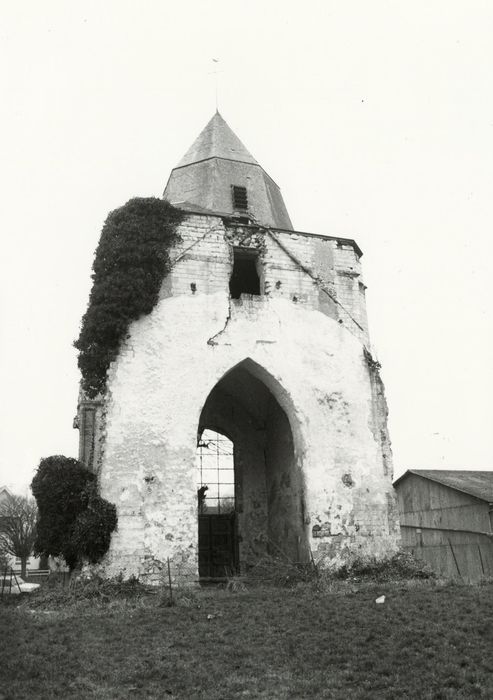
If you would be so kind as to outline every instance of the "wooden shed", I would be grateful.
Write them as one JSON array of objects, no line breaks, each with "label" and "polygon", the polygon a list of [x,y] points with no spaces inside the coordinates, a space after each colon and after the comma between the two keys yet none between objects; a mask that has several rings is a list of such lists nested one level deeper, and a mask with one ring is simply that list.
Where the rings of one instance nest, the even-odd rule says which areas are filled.
[{"label": "wooden shed", "polygon": [[405,472],[394,484],[397,494],[403,547],[427,563],[440,574],[472,582],[493,577],[493,471],[441,470],[412,469]]}]

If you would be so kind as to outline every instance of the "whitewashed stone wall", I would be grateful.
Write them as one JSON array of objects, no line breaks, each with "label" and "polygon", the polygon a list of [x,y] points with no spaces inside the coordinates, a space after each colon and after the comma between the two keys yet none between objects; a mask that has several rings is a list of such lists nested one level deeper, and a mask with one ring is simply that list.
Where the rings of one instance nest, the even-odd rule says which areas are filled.
[{"label": "whitewashed stone wall", "polygon": [[[381,381],[364,354],[368,341],[365,304],[358,249],[351,242],[299,233],[263,230],[226,224],[220,218],[189,215],[180,228],[183,241],[173,252],[174,267],[163,283],[160,299],[152,313],[132,324],[119,356],[110,369],[104,411],[99,410],[101,435],[93,466],[99,473],[102,496],[117,505],[118,527],[102,567],[108,575],[137,575],[155,581],[168,556],[174,572],[197,570],[197,502],[195,476],[195,456],[200,415],[209,394],[225,374],[245,360],[249,371],[267,386],[287,415],[293,435],[295,459],[304,479],[304,529],[306,541],[315,559],[333,567],[360,553],[383,556],[395,550],[398,536],[390,446],[386,425],[386,407]],[[262,296],[230,300],[228,284],[232,268],[232,244],[256,247],[260,252]]]}]

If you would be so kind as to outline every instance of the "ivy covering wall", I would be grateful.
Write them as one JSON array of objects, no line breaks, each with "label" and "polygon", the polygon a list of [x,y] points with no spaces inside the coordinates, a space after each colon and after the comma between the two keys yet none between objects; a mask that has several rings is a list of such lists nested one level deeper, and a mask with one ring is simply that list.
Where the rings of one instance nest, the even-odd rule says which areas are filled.
[{"label": "ivy covering wall", "polygon": [[122,341],[127,335],[130,323],[145,314],[149,314],[157,302],[162,281],[170,267],[169,251],[180,239],[176,228],[185,215],[166,201],[155,198],[134,198],[109,214],[104,224],[93,264],[93,284],[87,310],[82,320],[80,335],[73,345],[79,350],[78,365],[82,374],[82,387],[89,399],[105,392],[107,371],[112,361],[116,359]]}]

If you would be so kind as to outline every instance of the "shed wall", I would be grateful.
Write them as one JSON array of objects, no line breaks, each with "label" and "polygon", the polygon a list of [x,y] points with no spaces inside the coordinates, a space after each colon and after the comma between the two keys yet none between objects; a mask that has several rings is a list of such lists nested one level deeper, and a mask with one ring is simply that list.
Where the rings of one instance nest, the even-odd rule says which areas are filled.
[{"label": "shed wall", "polygon": [[491,530],[488,503],[469,495],[411,473],[396,486],[401,520],[401,524],[442,528],[462,528],[477,531],[487,532]]},{"label": "shed wall", "polygon": [[491,515],[488,503],[439,483],[411,473],[396,485],[400,517],[402,544],[407,550],[430,565],[433,570],[444,576],[474,582],[493,576],[493,534],[491,530]]}]

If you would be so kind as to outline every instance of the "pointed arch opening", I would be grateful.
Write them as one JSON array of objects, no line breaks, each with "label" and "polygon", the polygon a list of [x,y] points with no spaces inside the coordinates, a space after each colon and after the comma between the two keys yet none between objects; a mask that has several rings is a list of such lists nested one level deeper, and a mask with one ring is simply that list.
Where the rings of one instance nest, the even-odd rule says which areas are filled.
[{"label": "pointed arch opening", "polygon": [[[305,531],[304,482],[299,458],[300,450],[297,438],[297,429],[293,430],[286,411],[289,406],[289,399],[272,375],[248,358],[235,366],[220,379],[209,394],[201,412],[198,433],[200,446],[202,437],[212,430],[229,438],[233,447],[234,492],[229,527],[214,509],[207,511],[207,506],[199,514],[199,572],[202,577],[220,577],[235,569],[245,573],[266,555],[288,559],[293,562],[307,563],[309,553]],[[229,561],[225,561],[224,546],[229,547]],[[207,503],[207,489],[202,503]]]}]

